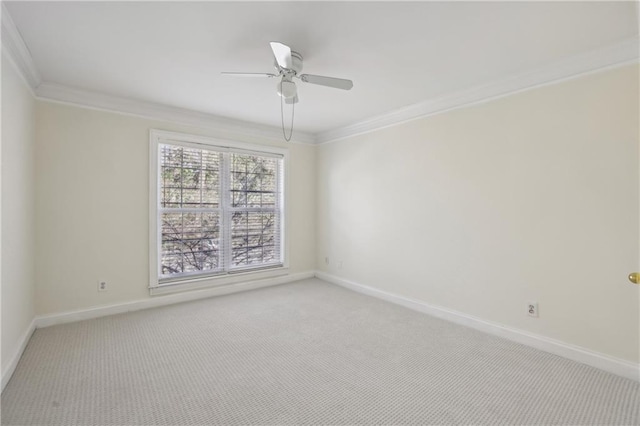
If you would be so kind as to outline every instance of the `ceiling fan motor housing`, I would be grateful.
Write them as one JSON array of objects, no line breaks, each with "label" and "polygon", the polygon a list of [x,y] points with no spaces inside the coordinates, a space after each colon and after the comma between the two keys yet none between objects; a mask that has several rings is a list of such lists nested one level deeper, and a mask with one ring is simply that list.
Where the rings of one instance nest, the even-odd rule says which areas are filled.
[{"label": "ceiling fan motor housing", "polygon": [[[302,71],[303,65],[303,59],[302,55],[297,52],[293,51],[291,51],[291,59],[292,65],[290,69],[284,69],[282,70],[286,73],[287,70],[292,71],[296,74],[298,74]],[[274,65],[277,70],[281,69],[278,64],[277,61],[274,61]]]}]

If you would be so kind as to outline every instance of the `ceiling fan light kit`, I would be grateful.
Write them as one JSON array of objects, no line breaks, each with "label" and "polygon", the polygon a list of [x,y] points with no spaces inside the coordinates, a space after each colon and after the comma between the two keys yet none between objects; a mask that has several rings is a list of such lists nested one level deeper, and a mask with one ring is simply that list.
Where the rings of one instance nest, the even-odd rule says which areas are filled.
[{"label": "ceiling fan light kit", "polygon": [[[286,141],[290,140],[293,133],[293,121],[295,105],[299,100],[296,85],[293,79],[296,78],[303,82],[313,84],[345,90],[350,90],[353,86],[352,80],[306,74],[300,74],[303,67],[303,56],[297,52],[292,51],[290,47],[280,42],[269,42],[274,56],[274,65],[278,74],[264,73],[255,73],[223,72],[222,74],[244,77],[263,77],[272,78],[276,77],[280,78],[276,90],[281,99],[281,118],[283,134]],[[283,102],[292,105],[292,118],[289,136],[287,137],[284,127],[284,111]]]},{"label": "ceiling fan light kit", "polygon": [[291,81],[282,80],[278,83],[277,88],[277,92],[280,97],[287,99],[291,99],[296,97],[297,93],[297,89],[295,83]]}]

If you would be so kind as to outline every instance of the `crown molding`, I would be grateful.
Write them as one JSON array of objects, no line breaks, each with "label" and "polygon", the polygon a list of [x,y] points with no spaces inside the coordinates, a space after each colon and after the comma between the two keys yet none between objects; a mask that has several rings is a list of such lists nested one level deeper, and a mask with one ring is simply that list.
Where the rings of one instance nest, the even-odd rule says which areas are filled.
[{"label": "crown molding", "polygon": [[[295,131],[291,143],[317,144],[328,143],[451,110],[489,101],[527,90],[638,61],[640,44],[639,37],[635,36],[612,45],[564,59],[540,68],[501,79],[491,83],[452,93],[401,108],[342,127],[314,134]],[[282,142],[281,128],[213,115],[197,111],[114,96],[47,82],[43,82],[27,47],[3,2],[1,12],[1,23],[2,51],[14,64],[37,98],[44,100],[141,117],[219,131],[232,136],[245,136]]]},{"label": "crown molding", "polygon": [[640,41],[637,36],[609,46],[567,58],[538,69],[514,75],[489,84],[478,86],[465,90],[455,92],[395,110],[343,127],[316,134],[317,144],[327,143],[389,127],[413,120],[459,108],[486,102],[523,91],[577,77],[610,68],[620,66],[638,61]]},{"label": "crown molding", "polygon": [[[41,100],[50,101],[88,108],[118,113],[201,128],[216,130],[227,135],[253,137],[264,140],[283,141],[283,136],[280,128],[233,119],[196,111],[165,105],[129,99],[52,83],[44,82],[36,90],[36,97]],[[295,131],[291,142],[309,144],[315,144],[315,138],[311,134]]]},{"label": "crown molding", "polygon": [[[281,128],[228,118],[181,108],[129,99],[75,88],[43,81],[29,50],[4,3],[1,4],[1,29],[2,51],[14,65],[33,93],[40,100],[51,101],[100,110],[130,115],[202,128],[216,130],[227,135],[239,137],[245,136],[264,140],[283,141]],[[316,139],[313,135],[295,130],[291,142],[297,143],[314,144]]]},{"label": "crown molding", "polygon": [[34,93],[36,89],[41,83],[42,79],[36,67],[32,57],[20,33],[12,19],[4,3],[1,4],[1,29],[2,49],[17,67],[20,73],[31,89]]}]

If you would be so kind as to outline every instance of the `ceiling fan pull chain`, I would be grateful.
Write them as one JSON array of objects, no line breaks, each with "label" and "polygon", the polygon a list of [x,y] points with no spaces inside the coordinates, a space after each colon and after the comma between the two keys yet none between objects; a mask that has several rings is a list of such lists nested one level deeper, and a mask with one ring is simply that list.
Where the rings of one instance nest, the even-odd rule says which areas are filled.
[{"label": "ceiling fan pull chain", "polygon": [[[291,125],[290,130],[288,138],[285,131],[284,118],[284,97],[280,96],[281,106],[281,121],[284,140],[288,142],[291,140],[293,132],[294,119],[295,107],[295,101],[292,105],[292,112]],[[282,93],[282,79],[280,82],[280,93]]]}]

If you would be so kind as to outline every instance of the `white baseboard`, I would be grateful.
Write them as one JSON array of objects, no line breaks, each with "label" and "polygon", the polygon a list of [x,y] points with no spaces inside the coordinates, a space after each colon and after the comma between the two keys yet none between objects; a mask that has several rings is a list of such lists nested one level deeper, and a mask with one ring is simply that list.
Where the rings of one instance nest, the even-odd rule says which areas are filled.
[{"label": "white baseboard", "polygon": [[358,283],[320,271],[316,271],[315,277],[323,280],[363,294],[371,296],[446,320],[455,323],[463,325],[547,352],[591,366],[636,381],[640,381],[640,365],[590,350],[585,348],[489,321],[449,309],[432,305],[422,301],[401,296]]},{"label": "white baseboard", "polygon": [[123,313],[168,305],[211,297],[283,284],[291,282],[314,277],[314,271],[305,272],[226,285],[199,290],[188,291],[181,293],[175,293],[122,303],[60,313],[37,317],[35,321],[38,328],[90,319]]},{"label": "white baseboard", "polygon": [[36,328],[36,319],[34,318],[30,324],[21,337],[19,343],[18,347],[14,353],[9,364],[2,373],[1,384],[1,390],[3,391],[5,387],[8,383],[12,376],[23,353],[32,335]]}]

